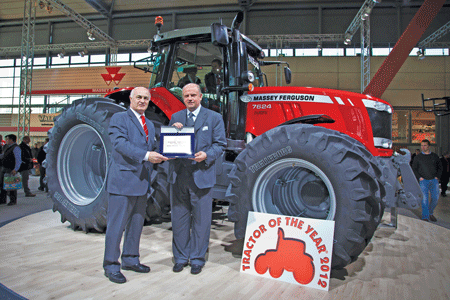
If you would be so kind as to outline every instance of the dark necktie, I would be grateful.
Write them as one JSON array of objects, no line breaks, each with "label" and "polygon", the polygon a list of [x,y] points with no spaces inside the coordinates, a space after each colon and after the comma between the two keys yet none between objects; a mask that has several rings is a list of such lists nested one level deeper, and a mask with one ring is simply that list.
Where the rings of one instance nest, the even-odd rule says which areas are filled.
[{"label": "dark necktie", "polygon": [[194,125],[194,115],[191,111],[188,115],[187,121],[186,123],[186,127],[193,127]]},{"label": "dark necktie", "polygon": [[146,141],[148,141],[148,130],[145,119],[145,116],[142,115],[141,118],[143,126],[144,131],[146,135]]}]

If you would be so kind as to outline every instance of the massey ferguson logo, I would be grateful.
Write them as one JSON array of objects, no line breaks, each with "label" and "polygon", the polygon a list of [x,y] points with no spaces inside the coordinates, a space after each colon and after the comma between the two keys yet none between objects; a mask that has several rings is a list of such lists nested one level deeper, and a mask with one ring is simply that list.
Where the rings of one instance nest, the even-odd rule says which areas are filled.
[{"label": "massey ferguson logo", "polygon": [[108,73],[109,74],[101,74],[105,82],[108,86],[113,82],[117,85],[118,85],[126,74],[124,73],[119,73],[121,67],[105,67]]},{"label": "massey ferguson logo", "polygon": [[241,272],[292,283],[323,290],[328,290],[331,267],[331,262],[334,228],[334,221],[293,217],[251,212],[249,214],[241,265]]}]

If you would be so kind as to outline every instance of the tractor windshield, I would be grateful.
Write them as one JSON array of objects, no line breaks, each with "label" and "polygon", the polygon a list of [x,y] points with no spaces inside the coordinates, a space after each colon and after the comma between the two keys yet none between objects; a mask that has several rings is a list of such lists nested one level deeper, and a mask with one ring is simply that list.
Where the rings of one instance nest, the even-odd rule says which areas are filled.
[{"label": "tractor windshield", "polygon": [[215,46],[210,42],[194,42],[190,43],[180,43],[176,44],[175,52],[175,56],[170,67],[168,88],[170,92],[180,99],[182,98],[182,88],[189,83],[196,83],[200,85],[203,95],[202,105],[213,110],[220,112],[222,108],[221,102],[217,100],[218,98],[216,94],[217,86],[221,84],[223,80],[223,70],[222,68],[223,56],[220,48]]}]

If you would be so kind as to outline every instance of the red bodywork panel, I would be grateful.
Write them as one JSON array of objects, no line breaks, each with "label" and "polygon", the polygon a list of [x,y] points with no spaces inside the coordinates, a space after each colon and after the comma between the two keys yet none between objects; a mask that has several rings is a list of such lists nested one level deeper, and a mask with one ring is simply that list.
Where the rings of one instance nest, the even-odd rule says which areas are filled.
[{"label": "red bodywork panel", "polygon": [[246,131],[258,136],[267,131],[291,119],[310,115],[325,114],[332,118],[336,122],[316,124],[316,126],[320,126],[341,132],[359,141],[375,156],[392,156],[393,150],[389,149],[381,149],[374,146],[371,123],[367,110],[361,99],[366,99],[378,101],[389,105],[388,103],[380,99],[356,93],[337,90],[319,88],[297,87],[260,87],[247,94],[253,97],[253,101],[247,104],[247,110]]},{"label": "red bodywork panel", "polygon": [[[247,94],[253,96],[253,101],[247,104],[246,132],[258,136],[271,129],[287,121],[303,116],[324,114],[332,118],[336,122],[315,124],[315,126],[320,126],[343,133],[359,141],[375,156],[389,156],[393,155],[393,150],[374,147],[371,123],[367,110],[362,101],[366,99],[377,101],[389,105],[386,101],[366,95],[344,91],[319,88],[297,87],[258,87]],[[177,98],[164,87],[150,88],[152,102],[170,119],[173,114],[185,108],[184,103]],[[119,91],[134,89],[132,88],[124,88]]]},{"label": "red bodywork panel", "polygon": [[[181,110],[185,108],[184,104],[164,87],[159,87],[150,89],[151,98],[151,102],[153,102],[158,108],[162,110],[169,120],[174,113]],[[130,91],[134,89],[134,87],[127,87],[112,92],[105,95],[107,97],[113,94],[124,91]]]},{"label": "red bodywork panel", "polygon": [[181,101],[171,93],[167,89],[163,87],[159,87],[150,89],[151,95],[151,100],[158,108],[162,110],[170,121],[172,115],[173,114],[181,110],[187,108],[182,101]]}]

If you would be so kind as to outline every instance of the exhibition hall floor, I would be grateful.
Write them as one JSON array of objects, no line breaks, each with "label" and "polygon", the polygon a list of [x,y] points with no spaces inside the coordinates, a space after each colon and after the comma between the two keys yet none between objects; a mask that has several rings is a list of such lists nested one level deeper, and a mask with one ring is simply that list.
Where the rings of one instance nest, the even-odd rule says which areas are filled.
[{"label": "exhibition hall floor", "polygon": [[[50,200],[43,191],[34,198],[23,198],[23,191],[16,206],[0,206],[0,283],[17,294],[28,299],[267,299],[450,299],[450,224],[449,197],[439,199],[439,209],[434,213],[438,220],[437,224],[420,221],[417,211],[401,211],[398,220],[398,229],[378,227],[371,242],[358,259],[343,270],[333,273],[328,293],[322,291],[240,273],[240,260],[230,253],[234,241],[233,224],[223,219],[225,211],[215,210],[207,265],[199,275],[191,275],[189,266],[180,273],[172,273],[171,226],[169,222],[144,227],[141,242],[141,262],[151,267],[151,272],[145,275],[123,270],[128,282],[122,285],[111,283],[103,274],[102,263],[104,247],[104,234],[71,231],[68,223],[61,224],[59,213],[52,213]],[[389,213],[385,213],[384,220],[389,220]],[[32,188],[37,178],[32,178]],[[32,209],[40,212],[29,214]]]}]

